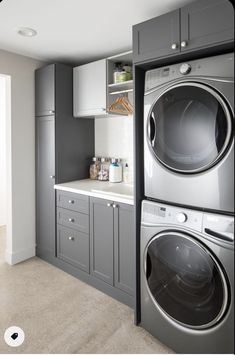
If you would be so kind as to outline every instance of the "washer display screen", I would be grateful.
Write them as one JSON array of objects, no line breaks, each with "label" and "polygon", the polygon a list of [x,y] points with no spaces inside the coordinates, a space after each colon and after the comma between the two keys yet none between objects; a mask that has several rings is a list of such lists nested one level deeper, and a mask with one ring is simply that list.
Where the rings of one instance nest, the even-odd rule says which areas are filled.
[{"label": "washer display screen", "polygon": [[206,328],[211,326],[217,322],[224,314],[228,300],[228,291],[224,275],[217,262],[209,252],[194,239],[189,236],[182,233],[167,232],[157,236],[150,241],[146,251],[146,263],[145,268],[147,285],[152,298],[160,308],[166,314],[176,321],[192,328]]}]

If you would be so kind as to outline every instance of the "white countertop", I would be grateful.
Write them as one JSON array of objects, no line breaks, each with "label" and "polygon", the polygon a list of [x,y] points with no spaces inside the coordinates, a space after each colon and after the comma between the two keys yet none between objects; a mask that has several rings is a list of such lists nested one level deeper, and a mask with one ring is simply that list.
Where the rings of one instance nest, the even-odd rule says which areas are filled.
[{"label": "white countertop", "polygon": [[113,201],[127,204],[134,205],[133,189],[133,185],[128,184],[124,183],[112,183],[104,181],[91,180],[89,179],[82,180],[78,180],[60,184],[53,185],[55,189],[60,190],[77,193]]}]

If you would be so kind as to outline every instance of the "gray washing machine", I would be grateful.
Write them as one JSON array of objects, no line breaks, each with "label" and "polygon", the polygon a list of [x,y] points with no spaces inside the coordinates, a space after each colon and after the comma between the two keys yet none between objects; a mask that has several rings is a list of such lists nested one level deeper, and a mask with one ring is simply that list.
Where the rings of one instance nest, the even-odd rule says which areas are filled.
[{"label": "gray washing machine", "polygon": [[178,353],[199,353],[221,354],[234,353],[234,219],[229,216],[189,210],[149,201],[142,201],[141,237],[141,325],[162,342]]},{"label": "gray washing machine", "polygon": [[191,61],[152,70],[146,72],[144,104],[144,142],[145,196],[159,201],[228,213],[234,213],[234,136],[233,132],[234,120],[234,54],[226,54],[218,56]]}]

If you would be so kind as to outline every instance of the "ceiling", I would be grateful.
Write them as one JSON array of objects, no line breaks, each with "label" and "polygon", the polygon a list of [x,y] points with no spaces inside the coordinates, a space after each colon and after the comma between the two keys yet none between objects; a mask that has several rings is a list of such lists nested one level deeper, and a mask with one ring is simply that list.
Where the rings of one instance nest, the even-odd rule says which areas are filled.
[{"label": "ceiling", "polygon": [[[53,61],[78,64],[87,62],[131,49],[132,37],[132,25],[141,22],[191,3],[193,0],[74,0],[3,0],[0,3],[0,48],[9,51],[50,62]],[[18,27],[31,27],[39,33],[36,37],[22,37],[17,34]]]}]

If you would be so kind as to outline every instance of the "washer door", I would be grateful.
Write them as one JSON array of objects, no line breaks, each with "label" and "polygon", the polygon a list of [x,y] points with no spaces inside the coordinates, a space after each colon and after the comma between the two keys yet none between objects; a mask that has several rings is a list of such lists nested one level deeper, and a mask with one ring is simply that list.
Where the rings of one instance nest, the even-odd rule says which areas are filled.
[{"label": "washer door", "polygon": [[166,315],[185,326],[196,329],[201,329],[210,327],[219,321],[223,315],[227,307],[228,301],[228,290],[224,274],[216,260],[210,252],[194,238],[182,233],[174,232],[164,232],[154,237],[149,243],[146,249],[145,260],[145,271],[148,290],[156,306]]},{"label": "washer door", "polygon": [[205,85],[187,82],[172,86],[159,97],[151,108],[147,123],[148,139],[150,148],[155,157],[166,167],[174,171],[184,173],[195,173],[206,170],[219,161],[229,144],[232,133],[232,119],[228,108],[225,102],[217,92]]}]

